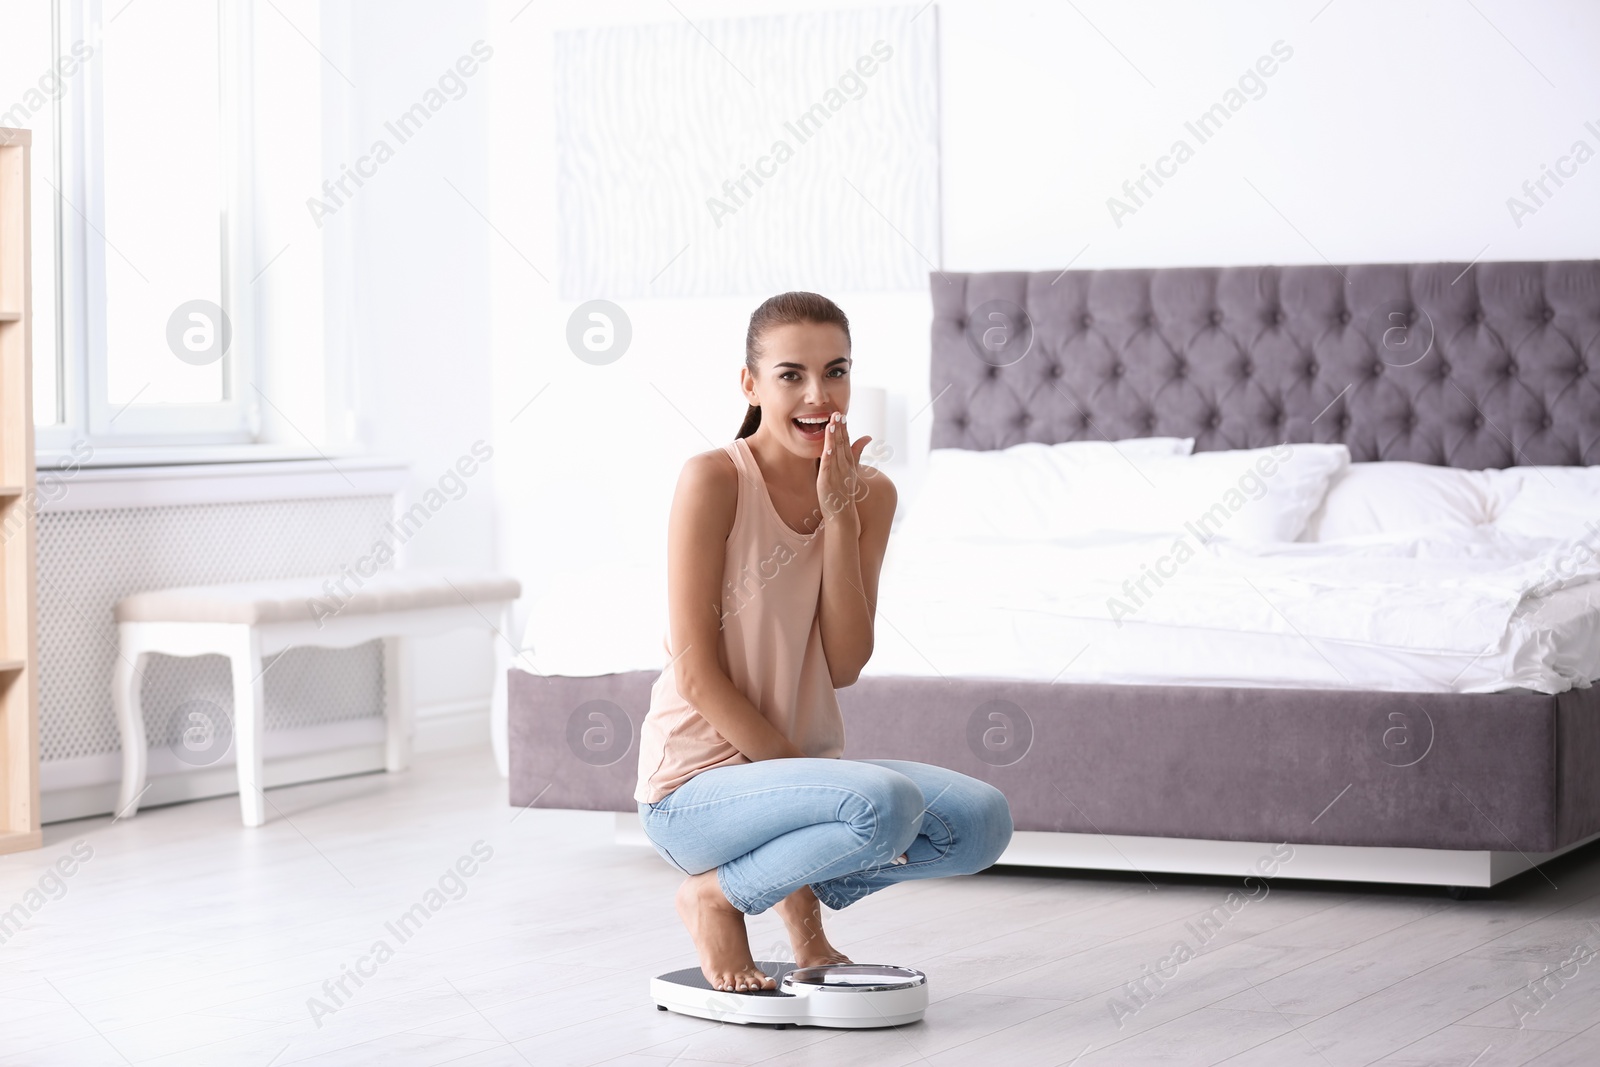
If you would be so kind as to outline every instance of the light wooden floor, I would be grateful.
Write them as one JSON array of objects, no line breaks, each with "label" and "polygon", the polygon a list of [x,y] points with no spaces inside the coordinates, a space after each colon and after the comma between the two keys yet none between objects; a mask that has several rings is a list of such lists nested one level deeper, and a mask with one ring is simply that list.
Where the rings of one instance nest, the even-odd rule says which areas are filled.
[{"label": "light wooden floor", "polygon": [[[1600,851],[1591,846],[1476,899],[1457,903],[1432,890],[1275,881],[1118,1026],[1110,1002],[1158,961],[1238,884],[1219,879],[995,869],[978,876],[893,887],[830,917],[835,942],[859,960],[916,966],[928,972],[933,1003],[924,1022],[890,1031],[754,1030],[656,1012],[647,995],[648,977],[694,962],[670,901],[679,876],[648,848],[612,844],[610,816],[511,809],[487,750],[424,755],[407,774],[365,776],[269,791],[269,825],[243,830],[235,797],[149,810],[130,820],[97,819],[46,826],[44,850],[0,859],[0,915],[20,902],[33,916],[0,947],[0,1065],[285,1065],[289,1064],[488,1065],[760,1063],[874,1067],[908,1064],[1310,1064],[1594,1065],[1600,1062],[1600,956],[1567,966],[1565,983],[1516,1012],[1518,989],[1563,965],[1580,945],[1600,952]],[[393,956],[361,965],[370,974],[336,1001],[322,991],[382,940]],[[431,902],[425,896],[476,842],[485,859]],[[770,913],[750,920],[758,957],[774,950],[781,927]],[[59,886],[40,878],[75,847],[91,855]],[[427,916],[402,942],[387,926],[420,901]],[[313,1022],[311,997],[336,1010]]]}]

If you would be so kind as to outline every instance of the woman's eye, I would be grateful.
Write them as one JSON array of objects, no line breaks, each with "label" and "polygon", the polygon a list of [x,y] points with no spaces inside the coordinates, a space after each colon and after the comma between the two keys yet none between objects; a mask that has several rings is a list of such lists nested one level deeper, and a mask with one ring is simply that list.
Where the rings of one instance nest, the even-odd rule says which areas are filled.
[{"label": "woman's eye", "polygon": [[[780,374],[780,380],[787,381],[795,381],[799,379],[798,372],[788,371]],[[828,372],[830,377],[839,377],[844,376],[847,372],[847,368],[834,368]]]}]

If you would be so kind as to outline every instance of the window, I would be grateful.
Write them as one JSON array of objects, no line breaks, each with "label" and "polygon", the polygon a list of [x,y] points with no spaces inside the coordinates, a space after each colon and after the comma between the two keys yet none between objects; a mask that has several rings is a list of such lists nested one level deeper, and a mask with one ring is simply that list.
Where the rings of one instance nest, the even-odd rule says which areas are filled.
[{"label": "window", "polygon": [[50,276],[35,269],[35,317],[46,318],[50,280],[58,286],[59,337],[50,337],[54,353],[35,342],[37,437],[41,451],[87,440],[94,448],[218,446],[271,441],[317,448],[327,443],[322,352],[322,235],[306,222],[303,199],[321,184],[323,96],[317,0],[159,0],[55,0],[54,52],[75,62],[53,109],[60,150],[54,160],[34,159],[35,202],[53,203],[57,258]]},{"label": "window", "polygon": [[31,201],[32,262],[35,422],[42,427],[58,422],[59,368],[56,353],[54,207],[53,192],[43,179],[54,181],[53,160],[55,156],[54,117],[57,104],[82,66],[80,58],[53,50],[53,21],[51,4],[8,4],[0,18],[0,127],[29,129],[32,133],[31,155],[33,166]]}]

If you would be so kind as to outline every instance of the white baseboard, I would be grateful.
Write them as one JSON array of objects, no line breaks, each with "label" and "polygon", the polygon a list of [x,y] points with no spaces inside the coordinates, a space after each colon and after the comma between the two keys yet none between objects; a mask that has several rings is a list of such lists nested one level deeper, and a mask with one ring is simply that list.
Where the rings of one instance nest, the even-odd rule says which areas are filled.
[{"label": "white baseboard", "polygon": [[[1280,878],[1472,887],[1488,887],[1570,851],[1600,840],[1600,833],[1553,852],[1528,854],[1518,852],[1293,844],[1291,858],[1282,859],[1284,843],[1246,842],[1028,831],[1017,831],[998,864],[1059,868],[1262,877],[1262,860],[1273,861],[1271,878]],[[624,844],[649,845],[636,812],[615,812],[615,841]]]},{"label": "white baseboard", "polygon": [[[385,770],[385,746],[381,743],[346,747],[264,761],[264,779],[266,788]],[[151,776],[139,803],[140,810],[166,804],[238,794],[237,767],[231,762],[185,772]],[[41,821],[45,824],[114,813],[120,787],[120,781],[62,788],[41,793]]]},{"label": "white baseboard", "polygon": [[418,752],[447,750],[491,745],[489,710],[487,700],[469,700],[421,707],[416,711],[413,750]]},{"label": "white baseboard", "polygon": [[[321,726],[270,732],[264,738],[265,781],[268,788],[384,770],[384,724],[381,718],[366,718]],[[52,761],[41,765],[41,821],[45,824],[115,813],[121,777],[121,753],[113,752],[70,760]],[[140,808],[237,794],[237,771],[232,751],[208,767],[188,768],[160,750],[151,750],[148,787],[140,802]],[[490,745],[488,704],[478,699],[418,707],[414,724],[413,753]]]}]

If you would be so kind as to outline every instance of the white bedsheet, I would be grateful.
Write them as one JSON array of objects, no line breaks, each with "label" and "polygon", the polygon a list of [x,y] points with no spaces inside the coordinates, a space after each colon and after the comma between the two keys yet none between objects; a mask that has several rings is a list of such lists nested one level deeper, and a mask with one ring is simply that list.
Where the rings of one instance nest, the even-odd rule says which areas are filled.
[{"label": "white bedsheet", "polygon": [[[1193,554],[1180,560],[1170,537],[1064,542],[892,538],[880,585],[875,651],[864,674],[1012,678],[1047,681],[1370,689],[1396,691],[1489,692],[1518,687],[1556,693],[1600,677],[1600,563],[1566,543],[1518,538],[1483,528],[1344,542],[1186,545]],[[660,668],[665,661],[666,587],[662,569],[637,564],[590,574],[570,573],[534,603],[524,642],[535,668],[545,674],[580,676]]]}]

